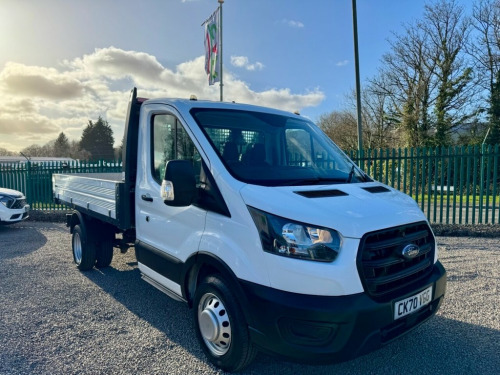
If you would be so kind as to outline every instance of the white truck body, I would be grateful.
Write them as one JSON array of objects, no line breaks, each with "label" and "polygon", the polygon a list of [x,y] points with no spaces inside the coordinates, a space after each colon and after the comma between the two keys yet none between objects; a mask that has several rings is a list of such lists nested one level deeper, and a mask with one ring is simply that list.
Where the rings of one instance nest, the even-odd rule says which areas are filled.
[{"label": "white truck body", "polygon": [[[272,109],[236,104],[174,99],[137,100],[134,90],[129,108],[124,174],[111,176],[55,175],[54,194],[57,201],[70,205],[77,211],[67,221],[74,235],[73,248],[75,260],[82,270],[109,263],[109,250],[101,250],[99,243],[110,244],[109,232],[122,233],[134,244],[139,267],[144,279],[171,296],[192,306],[198,337],[207,356],[214,364],[228,371],[236,371],[248,365],[258,349],[306,361],[342,361],[371,350],[410,330],[434,315],[444,296],[446,281],[445,272],[438,260],[435,239],[423,213],[410,197],[370,179],[339,151],[313,123],[297,115]],[[177,200],[191,184],[194,190],[186,204]],[[257,150],[266,152],[250,164],[244,159],[257,156]],[[180,174],[193,183],[178,182]],[[86,249],[87,243],[95,243],[95,249]],[[218,316],[228,313],[229,321]]]}]

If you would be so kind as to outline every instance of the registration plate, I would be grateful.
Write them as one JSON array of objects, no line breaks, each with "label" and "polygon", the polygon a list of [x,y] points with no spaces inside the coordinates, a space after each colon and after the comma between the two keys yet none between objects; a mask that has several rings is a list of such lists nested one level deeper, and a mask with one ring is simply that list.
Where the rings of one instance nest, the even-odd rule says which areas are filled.
[{"label": "registration plate", "polygon": [[396,302],[394,306],[394,320],[401,318],[418,310],[424,306],[430,304],[432,297],[432,285],[430,287],[415,295],[400,301]]}]

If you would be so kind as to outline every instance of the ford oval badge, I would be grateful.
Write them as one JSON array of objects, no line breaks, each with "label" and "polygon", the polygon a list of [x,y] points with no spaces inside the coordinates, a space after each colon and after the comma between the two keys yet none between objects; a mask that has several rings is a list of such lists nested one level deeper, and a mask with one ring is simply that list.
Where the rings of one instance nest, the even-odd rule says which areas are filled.
[{"label": "ford oval badge", "polygon": [[420,247],[414,244],[409,244],[405,246],[402,251],[402,255],[407,259],[413,259],[419,255],[420,253]]}]

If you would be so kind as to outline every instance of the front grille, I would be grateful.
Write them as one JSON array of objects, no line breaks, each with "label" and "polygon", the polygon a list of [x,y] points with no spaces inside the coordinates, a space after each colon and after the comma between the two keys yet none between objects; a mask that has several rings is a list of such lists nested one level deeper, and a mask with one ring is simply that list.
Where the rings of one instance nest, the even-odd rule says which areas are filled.
[{"label": "front grille", "polygon": [[[358,255],[358,270],[364,286],[369,295],[378,300],[388,300],[400,294],[410,285],[426,277],[432,271],[435,249],[435,240],[427,223],[422,222],[365,234],[361,240]],[[402,255],[403,249],[410,244],[418,246],[420,251],[414,258],[408,259]]]},{"label": "front grille", "polygon": [[24,207],[27,203],[26,204],[26,199],[16,199],[16,200],[12,206],[11,209],[20,209]]}]

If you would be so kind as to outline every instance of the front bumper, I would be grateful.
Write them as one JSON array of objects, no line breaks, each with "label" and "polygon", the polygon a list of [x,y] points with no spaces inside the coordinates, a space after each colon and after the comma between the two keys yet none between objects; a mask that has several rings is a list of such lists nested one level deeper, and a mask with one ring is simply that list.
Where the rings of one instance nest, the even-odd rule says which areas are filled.
[{"label": "front bumper", "polygon": [[0,224],[11,224],[19,222],[29,217],[30,206],[26,204],[23,208],[15,209],[9,209],[4,206],[0,204]]},{"label": "front bumper", "polygon": [[[377,302],[364,293],[338,297],[304,295],[286,292],[243,281],[242,285],[248,299],[250,322],[250,333],[254,344],[262,350],[303,362],[319,363],[338,362],[348,360],[376,349],[413,329],[434,315],[441,304],[445,294],[446,284],[446,271],[438,261],[434,266],[431,274],[407,293],[385,303]],[[394,320],[394,303],[424,290],[431,285],[433,286],[433,295],[430,303],[415,312],[400,319]]]}]

